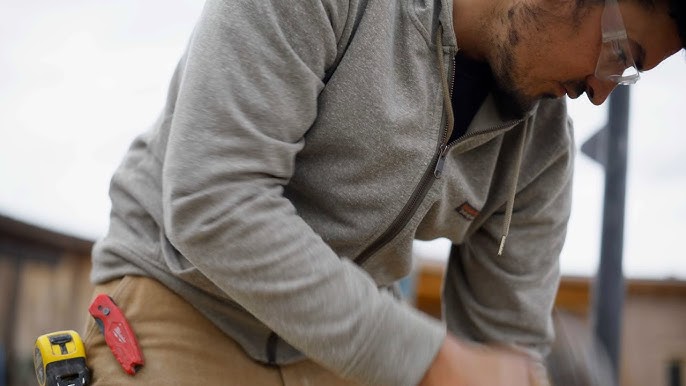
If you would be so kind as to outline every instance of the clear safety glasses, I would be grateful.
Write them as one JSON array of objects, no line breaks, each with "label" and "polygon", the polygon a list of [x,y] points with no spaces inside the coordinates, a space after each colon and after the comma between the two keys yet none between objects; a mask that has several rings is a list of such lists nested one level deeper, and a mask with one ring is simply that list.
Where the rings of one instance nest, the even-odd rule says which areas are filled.
[{"label": "clear safety glasses", "polygon": [[629,42],[617,0],[605,0],[605,4],[601,19],[602,37],[602,45],[596,68],[595,75],[598,79],[609,80],[619,84],[627,85],[636,83],[639,79],[640,75],[631,52],[631,48]]}]

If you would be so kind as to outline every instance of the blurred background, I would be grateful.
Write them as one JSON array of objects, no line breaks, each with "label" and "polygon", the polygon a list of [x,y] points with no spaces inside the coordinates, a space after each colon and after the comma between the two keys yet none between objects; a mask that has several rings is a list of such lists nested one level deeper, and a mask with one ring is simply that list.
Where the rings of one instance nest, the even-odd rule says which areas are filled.
[{"label": "blurred background", "polygon": [[[107,192],[110,177],[133,138],[153,122],[163,105],[167,85],[203,5],[202,0],[131,1],[74,0],[56,3],[43,0],[29,0],[0,4],[0,310],[0,386],[35,384],[31,360],[34,339],[40,334],[61,329],[82,329],[91,288],[88,280],[90,245],[107,230],[109,203]],[[623,272],[626,279],[626,299],[622,310],[621,385],[684,385],[682,373],[686,356],[686,254],[682,246],[686,223],[686,130],[683,119],[686,60],[682,51],[648,73],[631,90],[626,203],[623,250]],[[573,209],[561,262],[563,277],[557,307],[587,326],[600,253],[605,172],[601,165],[579,152],[576,162]],[[419,308],[440,317],[440,280],[450,244],[447,240],[416,242],[417,269],[407,293]],[[605,124],[608,116],[607,106],[595,107],[584,98],[569,102],[578,148]]]}]

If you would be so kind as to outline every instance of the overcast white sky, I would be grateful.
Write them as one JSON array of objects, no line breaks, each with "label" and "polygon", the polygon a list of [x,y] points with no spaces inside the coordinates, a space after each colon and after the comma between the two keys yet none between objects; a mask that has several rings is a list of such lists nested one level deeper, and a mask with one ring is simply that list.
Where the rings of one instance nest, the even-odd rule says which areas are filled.
[{"label": "overcast white sky", "polygon": [[[109,206],[107,191],[110,177],[133,137],[149,125],[162,107],[168,81],[202,6],[202,1],[122,0],[72,0],[68,2],[52,2],[45,0],[26,0],[0,6],[0,214],[76,236],[94,239],[106,232]],[[686,280],[686,254],[681,247],[686,229],[686,136],[683,120],[686,83],[686,59],[679,53],[643,78],[632,90],[629,167],[624,253],[626,274],[630,277],[653,278],[675,277]],[[598,262],[604,176],[602,168],[583,155],[578,155],[576,168],[573,212],[562,260],[563,274],[594,275]],[[570,112],[575,121],[578,146],[606,121],[606,107],[594,107],[585,99],[570,102]],[[416,244],[419,256],[444,256],[449,246],[445,241]]]}]

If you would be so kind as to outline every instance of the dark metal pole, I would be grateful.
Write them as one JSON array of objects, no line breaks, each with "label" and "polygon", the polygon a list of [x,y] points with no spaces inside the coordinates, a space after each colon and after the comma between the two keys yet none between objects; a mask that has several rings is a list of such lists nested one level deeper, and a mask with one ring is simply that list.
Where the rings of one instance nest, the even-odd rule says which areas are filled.
[{"label": "dark metal pole", "polygon": [[0,342],[0,386],[6,386],[8,383],[8,377],[6,369],[8,367],[6,359],[5,348]]},{"label": "dark metal pole", "polygon": [[669,364],[668,371],[668,386],[682,386],[682,378],[681,374],[682,362],[681,360],[675,359]]},{"label": "dark metal pole", "polygon": [[619,372],[622,309],[624,300],[624,280],[622,264],[623,254],[623,239],[628,139],[628,131],[630,88],[626,86],[620,86],[612,94],[609,100],[609,113],[604,204],[600,262],[594,289],[593,322],[595,333],[601,346],[607,354],[611,364],[616,384],[618,384]]}]

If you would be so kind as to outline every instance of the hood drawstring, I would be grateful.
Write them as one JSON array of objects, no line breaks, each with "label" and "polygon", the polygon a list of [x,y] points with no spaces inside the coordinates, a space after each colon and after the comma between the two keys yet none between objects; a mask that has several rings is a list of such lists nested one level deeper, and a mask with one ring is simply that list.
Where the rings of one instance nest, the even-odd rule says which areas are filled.
[{"label": "hood drawstring", "polygon": [[[514,173],[510,182],[508,199],[506,205],[505,217],[503,223],[502,230],[502,234],[498,251],[498,256],[502,256],[504,249],[506,240],[508,235],[512,217],[519,176],[526,140],[529,122],[530,121],[526,121],[523,127],[519,140],[518,152],[514,169]],[[454,119],[451,97],[443,63],[444,56],[443,51],[442,38],[443,30],[442,25],[439,25],[436,35],[437,55],[439,68],[442,78],[442,86],[444,97],[445,106],[446,104],[448,132],[452,132]]]},{"label": "hood drawstring", "polygon": [[529,121],[527,120],[523,126],[521,134],[520,134],[517,158],[514,167],[514,173],[510,182],[510,191],[508,196],[502,230],[502,234],[498,252],[498,256],[501,256],[503,252],[507,236],[508,236],[513,212],[514,202],[517,190],[517,185],[525,147]]}]

